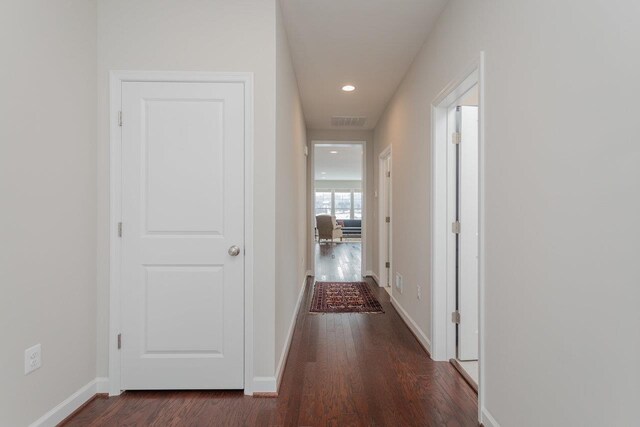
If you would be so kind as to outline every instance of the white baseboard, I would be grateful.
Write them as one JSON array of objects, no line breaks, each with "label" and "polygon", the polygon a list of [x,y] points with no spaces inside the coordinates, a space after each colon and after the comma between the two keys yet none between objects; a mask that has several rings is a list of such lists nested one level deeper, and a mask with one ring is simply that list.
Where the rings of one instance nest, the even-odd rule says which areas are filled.
[{"label": "white baseboard", "polygon": [[108,391],[108,380],[105,378],[96,378],[75,392],[59,404],[30,425],[30,427],[54,427],[79,408],[96,394]]},{"label": "white baseboard", "polygon": [[481,410],[481,423],[482,423],[484,427],[500,427],[500,425],[490,413],[487,409],[483,407]]},{"label": "white baseboard", "polygon": [[276,377],[274,376],[272,377],[253,377],[253,387],[252,394],[261,393],[277,393],[277,384]]},{"label": "white baseboard", "polygon": [[276,382],[276,387],[275,391],[277,392],[280,386],[287,358],[289,353],[298,314],[301,304],[306,287],[307,279],[310,275],[310,271],[307,271],[302,283],[290,323],[284,348],[283,348],[275,374]]},{"label": "white baseboard", "polygon": [[427,336],[393,296],[391,296],[391,302],[393,306],[407,325],[417,338],[419,342],[428,353],[431,354],[431,343]]},{"label": "white baseboard", "polygon": [[109,392],[109,378],[107,377],[97,377],[96,380],[96,393],[99,394],[108,394]]},{"label": "white baseboard", "polygon": [[372,271],[371,270],[367,270],[365,274],[366,277],[372,277],[375,281],[378,286],[382,286],[380,283],[379,277]]}]

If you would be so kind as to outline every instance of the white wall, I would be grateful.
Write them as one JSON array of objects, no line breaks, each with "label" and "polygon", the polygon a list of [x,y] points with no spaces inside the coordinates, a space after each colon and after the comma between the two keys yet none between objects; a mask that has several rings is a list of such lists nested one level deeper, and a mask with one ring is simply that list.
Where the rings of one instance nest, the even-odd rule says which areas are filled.
[{"label": "white wall", "polygon": [[[0,288],[0,426],[24,426],[30,424],[96,377],[95,309],[96,305],[95,251],[96,203],[95,187],[96,123],[96,8],[94,0],[5,0],[0,3],[0,51],[3,57],[0,72]],[[42,368],[24,376],[24,350],[38,343],[42,344]]]},{"label": "white wall", "polygon": [[153,70],[254,72],[254,138],[255,142],[254,195],[255,216],[254,257],[255,304],[254,317],[254,375],[268,377],[274,376],[275,356],[274,337],[275,307],[275,165],[276,159],[275,128],[275,0],[136,0],[98,0],[98,250],[98,370],[100,375],[106,375],[108,368],[108,287],[109,283],[108,260],[109,238],[108,229],[109,183],[108,70]]},{"label": "white wall", "polygon": [[323,189],[331,189],[329,190],[338,189],[349,189],[351,190],[362,189],[363,182],[360,180],[354,181],[356,180],[315,180],[315,186],[316,190]]},{"label": "white wall", "polygon": [[[365,172],[366,176],[365,215],[366,239],[364,251],[365,263],[365,270],[363,274],[372,269],[373,263],[373,249],[375,237],[374,224],[376,220],[377,212],[375,209],[374,190],[377,185],[373,175],[373,156],[374,148],[373,143],[374,139],[373,131],[363,130],[307,130],[307,143],[311,154],[313,141],[364,141],[366,147]],[[307,208],[310,212],[307,218],[307,233],[309,241],[315,241],[314,232],[314,222],[312,222],[312,214],[314,211],[314,196],[310,186],[314,179],[311,175],[312,168],[311,166],[312,156],[309,155],[307,165]],[[315,256],[311,245],[307,245],[307,257]]]},{"label": "white wall", "polygon": [[637,103],[640,35],[640,3],[631,0],[531,1],[496,0],[488,2],[451,0],[389,105],[375,132],[376,155],[388,144],[393,144],[393,242],[395,269],[405,276],[405,292],[395,297],[430,337],[430,298],[417,303],[415,285],[423,283],[429,296],[430,102],[455,77],[484,49],[486,53],[486,396],[485,407],[502,426],[620,426],[637,424],[637,404],[640,400],[640,309],[639,224],[634,219],[639,217],[640,147],[637,142],[640,107]]},{"label": "white wall", "polygon": [[306,142],[306,131],[296,78],[292,63],[287,35],[284,28],[279,3],[277,3],[276,24],[276,202],[277,210],[275,226],[276,261],[275,336],[276,361],[280,370],[284,368],[286,344],[296,314],[295,309],[306,274],[307,263],[306,252],[306,160],[304,149]]}]

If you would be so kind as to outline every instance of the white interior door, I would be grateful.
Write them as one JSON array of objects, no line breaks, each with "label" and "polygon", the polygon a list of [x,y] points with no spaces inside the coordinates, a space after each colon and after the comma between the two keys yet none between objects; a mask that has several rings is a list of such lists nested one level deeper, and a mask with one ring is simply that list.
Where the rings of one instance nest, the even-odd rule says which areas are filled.
[{"label": "white interior door", "polygon": [[458,310],[460,314],[460,322],[458,326],[458,360],[478,360],[478,354],[478,215],[479,210],[478,189],[478,107],[470,106],[460,106],[459,122],[461,138],[459,146],[458,167],[458,215],[461,226],[458,241]]},{"label": "white interior door", "polygon": [[[243,243],[244,239],[244,89],[241,83],[125,82],[122,86],[122,178],[123,188],[122,211],[122,319],[121,380],[123,389],[243,389],[244,311]],[[228,249],[238,246],[238,254],[233,256]]]}]

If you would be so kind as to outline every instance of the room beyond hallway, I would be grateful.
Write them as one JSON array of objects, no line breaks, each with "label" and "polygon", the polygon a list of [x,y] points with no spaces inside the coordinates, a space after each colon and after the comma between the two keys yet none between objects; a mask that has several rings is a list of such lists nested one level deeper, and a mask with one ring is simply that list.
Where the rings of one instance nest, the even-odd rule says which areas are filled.
[{"label": "room beyond hallway", "polygon": [[314,239],[312,248],[315,258],[315,275],[318,281],[361,281],[363,266],[363,246],[366,230],[362,225],[365,217],[366,171],[365,141],[328,141],[312,141],[312,179],[310,183],[313,196],[313,231]]},{"label": "room beyond hallway", "polygon": [[255,398],[243,395],[242,391],[166,391],[126,392],[117,398],[96,398],[65,423],[66,427],[110,426],[119,425],[144,426],[156,425],[227,426],[329,426],[445,426],[477,426],[477,396],[450,363],[432,361],[391,305],[388,294],[369,279],[367,283],[384,308],[385,314],[309,314],[313,278],[307,284],[278,398]]}]

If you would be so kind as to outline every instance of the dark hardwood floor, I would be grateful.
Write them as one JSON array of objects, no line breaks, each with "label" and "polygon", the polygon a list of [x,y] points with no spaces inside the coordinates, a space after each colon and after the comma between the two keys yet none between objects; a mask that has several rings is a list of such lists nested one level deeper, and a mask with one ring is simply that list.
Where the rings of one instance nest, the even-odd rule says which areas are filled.
[{"label": "dark hardwood floor", "polygon": [[317,281],[362,281],[361,266],[361,242],[357,241],[353,242],[332,242],[315,243],[315,272]]},{"label": "dark hardwood floor", "polygon": [[388,294],[369,280],[369,284],[385,310],[385,314],[308,314],[313,281],[309,280],[297,324],[278,398],[256,398],[244,396],[242,391],[190,391],[126,392],[118,397],[99,397],[91,402],[65,423],[67,427],[78,426],[363,426],[477,426],[477,396],[470,387],[448,362],[435,362],[430,359],[390,303]]}]

